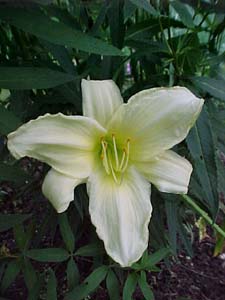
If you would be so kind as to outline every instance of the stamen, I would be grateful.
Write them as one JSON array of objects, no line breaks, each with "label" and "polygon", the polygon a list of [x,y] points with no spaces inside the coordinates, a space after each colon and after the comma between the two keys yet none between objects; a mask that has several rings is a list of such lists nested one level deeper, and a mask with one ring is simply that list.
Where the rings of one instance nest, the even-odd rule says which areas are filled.
[{"label": "stamen", "polygon": [[109,158],[109,162],[111,171],[114,179],[117,184],[118,182],[118,180],[114,171],[110,157]]},{"label": "stamen", "polygon": [[123,153],[121,161],[119,168],[119,171],[121,171],[123,167],[124,162],[126,155],[126,149],[123,149]]},{"label": "stamen", "polygon": [[116,135],[112,134],[112,138],[113,142],[114,152],[116,163],[116,170],[118,170],[119,166],[119,162],[117,149],[115,136]]},{"label": "stamen", "polygon": [[128,165],[129,158],[130,152],[130,139],[128,139],[127,142],[126,159],[126,161],[121,171],[123,173],[126,169]]},{"label": "stamen", "polygon": [[107,147],[107,143],[102,139],[101,141],[103,152],[101,156],[102,158],[103,156],[103,164],[108,175],[109,173],[110,175],[109,163],[108,165],[107,150],[106,152]]}]

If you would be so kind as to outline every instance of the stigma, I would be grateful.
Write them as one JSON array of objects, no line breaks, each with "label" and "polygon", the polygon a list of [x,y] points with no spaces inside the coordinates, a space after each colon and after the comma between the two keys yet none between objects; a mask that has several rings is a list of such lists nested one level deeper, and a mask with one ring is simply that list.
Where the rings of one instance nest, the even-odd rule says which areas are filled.
[{"label": "stigma", "polygon": [[103,166],[107,174],[112,176],[113,180],[118,184],[121,184],[123,177],[124,174],[127,168],[129,163],[130,151],[130,139],[128,138],[123,145],[123,147],[117,143],[116,136],[114,133],[109,137],[101,137],[100,141],[101,143],[101,158]]}]

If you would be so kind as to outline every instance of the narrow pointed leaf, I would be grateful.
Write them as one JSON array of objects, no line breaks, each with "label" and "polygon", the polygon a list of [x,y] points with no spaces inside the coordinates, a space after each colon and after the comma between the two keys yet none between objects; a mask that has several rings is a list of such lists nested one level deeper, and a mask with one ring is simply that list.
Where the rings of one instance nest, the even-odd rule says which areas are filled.
[{"label": "narrow pointed leaf", "polygon": [[67,284],[69,291],[70,291],[78,285],[80,274],[79,276],[79,271],[77,266],[73,258],[71,257],[72,258],[68,261],[66,273],[67,273]]},{"label": "narrow pointed leaf", "polygon": [[57,282],[55,274],[53,270],[51,268],[49,271],[49,276],[47,286],[47,299],[50,300],[57,300]]},{"label": "narrow pointed leaf", "polygon": [[38,37],[46,40],[52,43],[60,45],[64,45],[88,52],[97,54],[106,55],[123,55],[123,53],[117,48],[110,45],[105,42],[90,36],[67,25],[61,22],[51,20],[48,16],[37,10],[30,10],[18,8],[1,8],[0,13],[0,19],[16,27],[34,35]]},{"label": "narrow pointed leaf", "polygon": [[111,269],[108,273],[106,280],[106,285],[108,292],[110,300],[118,300],[120,298],[119,287],[119,282],[116,275],[115,274]]},{"label": "narrow pointed leaf", "polygon": [[170,3],[171,5],[175,10],[178,14],[181,20],[184,25],[190,28],[193,28],[195,26],[193,22],[192,17],[186,5],[180,1],[175,0]]},{"label": "narrow pointed leaf", "polygon": [[29,214],[0,214],[0,232],[5,231],[17,225],[22,223],[26,220],[32,216]]},{"label": "narrow pointed leaf", "polygon": [[75,300],[73,299],[79,300],[83,299],[89,295],[89,294],[95,290],[104,279],[107,273],[108,269],[106,266],[101,266],[93,271],[85,280],[82,284],[76,287],[70,292],[68,294],[65,298],[65,300]]},{"label": "narrow pointed leaf", "polygon": [[212,131],[209,117],[206,108],[203,108],[202,112],[200,116],[195,125],[190,132],[186,140],[189,149],[194,161],[194,170],[196,173],[200,182],[202,189],[202,197],[201,201],[206,204],[210,210],[211,214],[215,217],[218,209],[217,181],[217,168],[215,158],[215,144]]},{"label": "narrow pointed leaf", "polygon": [[214,97],[225,101],[225,80],[221,79],[217,79],[205,77],[192,77],[191,79],[194,84],[202,90],[208,93],[212,96]]},{"label": "narrow pointed leaf", "polygon": [[69,223],[68,218],[66,212],[62,214],[60,214],[58,215],[60,230],[62,236],[68,251],[73,252],[74,250],[75,243],[75,239]]},{"label": "narrow pointed leaf", "polygon": [[41,262],[61,262],[66,260],[69,258],[69,254],[65,249],[59,248],[46,248],[42,249],[34,249],[26,251],[26,256],[34,260]]},{"label": "narrow pointed leaf", "polygon": [[132,298],[132,296],[136,288],[137,282],[137,277],[135,273],[130,273],[127,278],[124,286],[123,293],[123,300],[131,300]]},{"label": "narrow pointed leaf", "polygon": [[141,273],[138,278],[138,283],[144,296],[146,300],[154,300],[154,295],[147,281],[145,272],[143,271],[141,271]]},{"label": "narrow pointed leaf", "polygon": [[75,79],[75,77],[69,74],[58,71],[52,69],[35,67],[0,67],[0,88],[4,88],[17,90],[36,89],[46,89],[54,87],[71,81]]},{"label": "narrow pointed leaf", "polygon": [[18,260],[14,259],[15,260],[10,261],[7,266],[2,280],[1,283],[1,291],[4,292],[11,284],[16,278],[19,273],[21,269],[20,262],[19,264]]}]

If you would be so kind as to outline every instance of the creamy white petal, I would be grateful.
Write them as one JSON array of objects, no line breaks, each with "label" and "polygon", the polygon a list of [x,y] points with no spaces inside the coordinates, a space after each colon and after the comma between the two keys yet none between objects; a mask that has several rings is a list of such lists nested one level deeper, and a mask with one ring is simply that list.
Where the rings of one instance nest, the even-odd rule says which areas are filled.
[{"label": "creamy white petal", "polygon": [[74,200],[74,188],[78,185],[84,182],[84,179],[77,179],[70,177],[66,176],[63,174],[58,172],[53,169],[51,169],[47,174],[44,180],[42,187],[42,191],[45,196],[51,203],[58,213],[61,213],[65,211],[68,207],[70,202]]},{"label": "creamy white petal", "polygon": [[118,135],[121,140],[128,137],[131,139],[131,158],[145,161],[150,159],[162,152],[169,149],[184,139],[196,120],[202,108],[204,100],[198,98],[186,88],[182,87],[173,87],[171,88],[154,88],[140,92],[130,98],[128,104],[122,105],[117,111],[115,115],[110,122],[109,126],[110,130]]},{"label": "creamy white petal", "polygon": [[85,116],[95,119],[105,128],[107,124],[116,110],[123,102],[119,89],[113,80],[104,80],[100,81],[96,80],[87,80],[83,79],[81,85],[82,89],[83,107],[83,112]]},{"label": "creamy white petal", "polygon": [[150,185],[147,180],[143,177],[132,167],[126,173],[120,186],[113,181],[111,176],[106,175],[105,171],[97,170],[89,177],[88,184],[89,202],[89,209],[92,222],[96,227],[97,233],[104,243],[107,253],[117,262],[122,266],[129,266],[141,257],[148,244],[148,225],[150,220],[152,209],[150,201]]},{"label": "creamy white petal", "polygon": [[172,151],[168,150],[154,160],[147,162],[141,162],[134,164],[142,174],[153,184],[162,192],[174,193],[179,194],[186,194],[188,190],[188,187],[192,170],[192,166],[189,161]]},{"label": "creamy white petal", "polygon": [[35,158],[48,164],[56,170],[67,175],[77,178],[86,178],[91,172],[97,154],[96,147],[98,147],[100,138],[105,131],[96,121],[86,117],[76,116],[65,116],[61,114],[52,115],[46,114],[21,126],[15,132],[8,134],[8,147],[13,156],[17,159],[26,156]]}]

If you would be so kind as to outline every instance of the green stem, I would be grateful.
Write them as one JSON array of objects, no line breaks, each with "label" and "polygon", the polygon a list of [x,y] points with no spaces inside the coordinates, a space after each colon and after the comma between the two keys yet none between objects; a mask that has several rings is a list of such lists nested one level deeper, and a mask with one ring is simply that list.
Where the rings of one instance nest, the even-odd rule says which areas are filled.
[{"label": "green stem", "polygon": [[215,230],[225,238],[225,231],[221,230],[223,229],[215,223],[214,222],[205,211],[198,206],[189,196],[185,195],[181,195],[184,200],[197,212],[212,226]]}]

